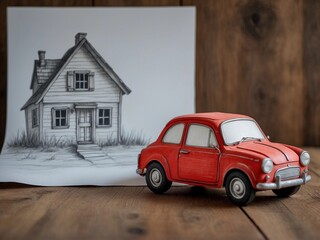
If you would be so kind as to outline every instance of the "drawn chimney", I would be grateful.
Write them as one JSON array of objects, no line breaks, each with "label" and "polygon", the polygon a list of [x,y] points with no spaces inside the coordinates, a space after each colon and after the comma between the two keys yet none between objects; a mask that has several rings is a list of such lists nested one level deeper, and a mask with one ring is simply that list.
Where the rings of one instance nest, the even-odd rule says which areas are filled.
[{"label": "drawn chimney", "polygon": [[80,41],[86,37],[87,33],[77,33],[75,37],[75,45],[77,45]]},{"label": "drawn chimney", "polygon": [[39,59],[39,66],[45,66],[46,65],[45,56],[46,51],[40,50],[38,51]]}]

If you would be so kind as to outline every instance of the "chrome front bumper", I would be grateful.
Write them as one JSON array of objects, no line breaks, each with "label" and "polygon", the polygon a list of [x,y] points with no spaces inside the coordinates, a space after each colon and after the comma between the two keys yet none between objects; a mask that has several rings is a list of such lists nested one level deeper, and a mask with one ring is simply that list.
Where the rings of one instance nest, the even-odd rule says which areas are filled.
[{"label": "chrome front bumper", "polygon": [[306,183],[310,181],[311,180],[311,176],[306,173],[302,173],[302,178],[294,179],[282,181],[280,176],[276,176],[276,182],[274,183],[258,183],[255,187],[259,190],[267,190],[278,189],[295,186],[301,185]]}]

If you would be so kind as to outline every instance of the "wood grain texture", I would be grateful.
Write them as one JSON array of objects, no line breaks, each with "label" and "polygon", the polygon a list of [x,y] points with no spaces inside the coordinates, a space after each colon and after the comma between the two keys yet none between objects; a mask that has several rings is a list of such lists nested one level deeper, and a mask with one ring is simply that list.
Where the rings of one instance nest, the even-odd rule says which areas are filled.
[{"label": "wood grain texture", "polygon": [[310,167],[313,180],[306,185],[301,187],[300,191],[292,197],[284,199],[279,199],[270,191],[258,192],[255,200],[248,206],[239,208],[231,204],[227,199],[224,189],[210,189],[198,187],[173,187],[165,195],[156,195],[145,187],[36,187],[14,184],[8,185],[0,184],[0,237],[6,239],[119,239],[244,239],[318,239],[320,232],[320,223],[319,219],[320,207],[320,184],[319,169],[320,148],[307,148],[313,160]]},{"label": "wood grain texture", "polygon": [[49,6],[47,7],[54,6],[92,6],[93,4],[93,0],[3,0],[5,1],[1,1],[7,6]]},{"label": "wood grain texture", "polygon": [[304,113],[306,118],[305,131],[305,144],[313,146],[320,146],[320,96],[319,92],[320,88],[320,42],[320,2],[316,0],[304,0],[304,22],[303,43],[304,51],[303,60],[305,73],[306,95],[306,108]]},{"label": "wood grain texture", "polygon": [[[226,1],[194,1],[197,7],[197,44],[196,67],[196,108],[198,112],[209,111],[236,112],[250,115],[257,120],[265,131],[274,140],[300,146],[303,142],[303,129],[304,119],[302,111],[304,102],[302,55],[303,8],[302,1],[289,1],[285,0],[275,1],[228,0]],[[190,5],[190,0],[185,2]]]},{"label": "wood grain texture", "polygon": [[[255,201],[249,206],[242,208],[235,207],[227,201],[224,191],[199,188],[177,187],[162,196],[155,195],[144,187],[93,187],[47,188],[16,185],[0,185],[0,238],[7,239],[150,239],[241,239],[281,239],[285,237],[292,239],[317,239],[320,234],[319,216],[320,208],[319,178],[320,170],[320,150],[316,148],[309,148],[312,158],[310,169],[313,179],[294,196],[288,199],[279,200],[270,192],[259,192]],[[319,98],[317,92],[319,85],[319,4],[317,0],[294,1],[218,1],[184,0],[183,5],[197,5],[197,111],[234,111],[249,114],[257,119],[274,140],[297,144],[307,143],[311,145],[320,145]],[[7,65],[6,32],[6,6],[71,6],[75,5],[132,6],[146,6],[179,5],[180,1],[161,0],[121,1],[112,0],[108,1],[57,1],[23,0],[0,2],[0,93],[0,143],[4,136],[5,126]],[[307,115],[304,123],[302,111]]]},{"label": "wood grain texture", "polygon": [[182,6],[195,6],[196,4],[195,5],[196,0],[182,0],[181,3]]},{"label": "wood grain texture", "polygon": [[320,53],[318,43],[320,39],[319,14],[319,1],[313,0],[290,0],[270,1],[234,0],[218,1],[182,0],[82,0],[78,1],[72,0],[31,0],[5,0],[0,2],[0,63],[0,72],[1,76],[0,85],[0,144],[2,144],[5,132],[6,112],[7,65],[6,6],[164,6],[195,5],[197,9],[197,36],[196,79],[197,111],[218,111],[237,112],[250,115],[257,119],[266,133],[270,135],[272,140],[297,145],[307,145],[320,146],[320,96],[317,92],[319,88],[319,66]]},{"label": "wood grain texture", "polygon": [[310,171],[313,171],[311,172],[319,177],[320,177],[320,152],[319,148],[313,148],[309,147],[305,149],[310,153],[311,156]]},{"label": "wood grain texture", "polygon": [[149,239],[222,239],[236,237],[250,239],[264,239],[261,234],[239,208],[232,206],[226,199],[224,191],[218,190],[207,190],[200,188],[194,188],[182,187],[174,188],[165,195],[155,195],[145,188],[141,187],[109,187],[81,188],[77,187],[63,188],[53,188],[2,189],[0,193],[0,235],[6,239],[108,239],[130,239],[134,238]]},{"label": "wood grain texture", "polygon": [[180,1],[178,0],[94,0],[94,6],[178,6],[180,5]]},{"label": "wood grain texture", "polygon": [[259,192],[253,204],[243,208],[245,212],[256,224],[266,236],[269,239],[318,239],[320,231],[320,223],[319,219],[320,207],[320,196],[319,192],[320,182],[320,178],[316,175],[311,173],[312,177],[312,181],[308,184],[302,187],[297,194],[287,199],[278,199],[271,191]]}]

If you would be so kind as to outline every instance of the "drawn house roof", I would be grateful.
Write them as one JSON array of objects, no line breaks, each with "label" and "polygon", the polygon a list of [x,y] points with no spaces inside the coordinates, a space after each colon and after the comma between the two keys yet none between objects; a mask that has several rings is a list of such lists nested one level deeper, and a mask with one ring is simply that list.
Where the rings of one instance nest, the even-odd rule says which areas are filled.
[{"label": "drawn house roof", "polygon": [[46,59],[46,63],[45,66],[41,66],[39,60],[35,60],[34,67],[34,69],[32,79],[30,86],[30,90],[31,89],[33,88],[33,84],[35,81],[40,85],[44,83],[48,80],[55,70],[61,61],[61,59]]},{"label": "drawn house roof", "polygon": [[52,85],[60,74],[68,64],[72,58],[78,51],[81,47],[85,47],[92,55],[96,61],[110,78],[119,88],[122,92],[122,94],[129,94],[131,91],[126,85],[107,63],[103,58],[90,43],[86,38],[86,33],[78,33],[76,36],[80,34],[84,36],[82,40],[77,43],[67,51],[61,59],[46,59],[46,65],[41,67],[39,63],[39,60],[35,60],[35,65],[31,82],[30,88],[32,89],[34,81],[42,85],[38,89],[28,100],[23,106],[20,110],[23,110],[32,104],[38,104],[43,98]]}]

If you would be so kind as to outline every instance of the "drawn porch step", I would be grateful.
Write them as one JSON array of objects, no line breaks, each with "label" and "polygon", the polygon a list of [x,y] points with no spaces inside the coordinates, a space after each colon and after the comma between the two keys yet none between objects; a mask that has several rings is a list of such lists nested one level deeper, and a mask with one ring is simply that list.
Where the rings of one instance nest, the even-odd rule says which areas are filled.
[{"label": "drawn porch step", "polygon": [[91,144],[87,144],[89,145],[78,145],[77,147],[77,151],[80,156],[87,160],[92,162],[93,163],[99,163],[103,161],[107,163],[111,161],[113,162],[112,158],[102,151],[101,147],[97,146],[99,145]]},{"label": "drawn porch step", "polygon": [[78,145],[78,150],[101,150],[101,147],[96,144],[80,144],[82,145]]}]

